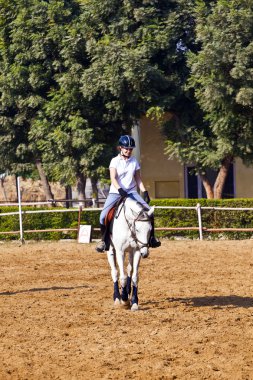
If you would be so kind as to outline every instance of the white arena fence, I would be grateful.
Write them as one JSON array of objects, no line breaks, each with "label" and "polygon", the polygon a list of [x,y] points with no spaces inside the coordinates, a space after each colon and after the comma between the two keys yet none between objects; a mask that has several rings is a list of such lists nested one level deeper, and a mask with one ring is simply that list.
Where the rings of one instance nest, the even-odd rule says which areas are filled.
[{"label": "white arena fence", "polygon": [[[83,204],[85,204],[87,200],[80,201],[76,200],[69,200],[72,204],[78,202],[79,204],[78,208],[70,209],[61,209],[54,207],[52,209],[44,210],[22,210],[22,206],[51,205],[56,206],[56,202],[66,202],[67,200],[51,200],[44,202],[21,202],[20,180],[18,176],[17,181],[18,203],[10,203],[0,204],[3,206],[13,206],[18,205],[19,210],[18,212],[0,213],[0,218],[9,215],[19,215],[19,231],[0,231],[0,234],[19,234],[21,243],[24,241],[24,233],[49,232],[59,232],[76,231],[78,239],[79,228],[80,229],[81,214],[83,210],[91,212],[101,210],[101,208],[95,207],[96,203],[94,199],[92,203],[94,207],[90,208],[83,208]],[[54,213],[56,212],[74,212],[78,213],[78,223],[77,227],[71,228],[44,229],[36,230],[37,229],[23,231],[23,221],[22,217],[24,214],[41,213]],[[212,228],[204,227],[202,221],[202,210],[239,211],[253,211],[253,208],[216,207],[201,206],[198,202],[195,207],[187,206],[153,206],[157,209],[176,209],[195,210],[197,218],[197,226],[187,227],[157,227],[156,230],[159,231],[198,231],[199,239],[203,241],[203,232],[215,233],[220,232],[253,232],[253,228]],[[94,231],[98,231],[100,228],[93,228]]]},{"label": "white arena fence", "polygon": [[[19,234],[22,243],[24,240],[24,233],[53,232],[59,232],[76,231],[78,236],[82,211],[87,211],[92,212],[97,211],[101,211],[101,208],[94,207],[90,208],[84,208],[79,200],[79,207],[72,209],[60,209],[55,207],[47,210],[22,210],[23,206],[53,205],[51,200],[46,202],[29,202],[9,203],[1,204],[1,206],[19,206],[19,211],[0,213],[0,217],[11,215],[19,215],[19,231],[0,231],[0,234]],[[202,206],[198,203],[195,207],[181,206],[153,206],[157,209],[175,209],[196,210],[196,226],[186,227],[157,227],[155,231],[198,231],[199,239],[203,241],[203,233],[206,232],[210,233],[225,232],[253,232],[253,228],[210,228],[203,226],[202,219],[202,210],[234,211],[253,211],[253,208],[216,207],[206,207]],[[23,230],[23,215],[26,214],[51,213],[63,213],[65,212],[73,212],[78,213],[78,223],[77,227],[71,228],[43,229]],[[99,231],[99,228],[93,228],[94,231]],[[73,202],[78,202],[75,200],[70,200]],[[57,201],[53,202],[57,204]]]}]

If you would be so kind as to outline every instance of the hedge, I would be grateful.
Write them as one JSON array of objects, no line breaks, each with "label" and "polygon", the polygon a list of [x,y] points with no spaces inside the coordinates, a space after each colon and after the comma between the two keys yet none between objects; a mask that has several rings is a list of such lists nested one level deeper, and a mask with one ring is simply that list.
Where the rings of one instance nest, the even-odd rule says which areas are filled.
[{"label": "hedge", "polygon": [[[253,228],[253,211],[211,210],[202,209],[202,227],[211,228]],[[219,200],[199,199],[158,199],[151,201],[151,205],[162,206],[172,206],[195,207],[199,203],[203,207],[222,207],[245,208],[253,208],[253,199],[237,199],[223,199]],[[173,209],[155,209],[155,223],[156,227],[198,227],[197,210]],[[253,232],[203,232],[203,239],[218,239],[222,238],[231,239],[241,239],[250,238],[253,236]],[[174,238],[179,237],[198,238],[198,231],[159,231],[156,235],[163,237]]]},{"label": "hedge", "polygon": [[[75,213],[69,209],[60,208],[66,210],[66,212],[35,213],[28,214],[24,211],[31,211],[48,210],[48,207],[27,207],[22,207],[23,212],[22,217],[24,236],[24,240],[48,240],[71,239],[76,239],[77,235],[76,231],[52,232],[41,232],[25,233],[26,230],[58,229],[69,228],[76,228],[78,225],[78,208]],[[20,239],[20,234],[10,234],[6,235],[1,233],[5,231],[19,231],[19,215],[10,215],[6,216],[0,216],[0,235],[0,240],[16,240]],[[95,227],[99,224],[99,217],[100,211],[85,211],[85,208],[81,214],[81,224],[89,224]],[[14,212],[18,212],[18,207],[11,207],[0,207],[0,213]],[[97,235],[95,231],[92,232],[93,238]]]},{"label": "hedge", "polygon": [[[75,212],[65,209],[67,212],[62,212],[30,214],[24,213],[22,216],[24,230],[43,229],[72,228],[78,226],[78,210]],[[253,211],[234,211],[202,210],[202,226],[208,228],[222,228],[227,227],[236,228],[253,228]],[[155,227],[198,227],[197,210],[175,209],[159,209],[155,208]],[[156,199],[151,201],[151,205],[162,206],[172,206],[195,207],[198,202],[201,206],[216,207],[253,208],[253,199],[240,199],[235,199],[216,200],[198,199]],[[19,231],[19,215],[1,216],[0,218],[0,240],[17,240],[20,238],[19,234],[6,235],[1,233],[4,231]],[[75,231],[68,231],[62,232],[48,232],[24,233],[24,240],[42,240],[76,239],[77,235]],[[239,239],[252,238],[253,232],[233,232],[211,233],[203,232],[204,239],[215,239],[220,238]],[[198,238],[198,231],[157,231],[158,236],[172,239],[179,238]],[[87,211],[84,208],[81,214],[81,224],[90,224],[94,228],[99,226],[99,210]],[[0,213],[13,212],[17,212],[19,207],[0,207]],[[21,208],[23,211],[34,210],[48,210],[48,207],[26,207]],[[93,229],[92,234],[92,238],[98,238],[100,234]]]}]

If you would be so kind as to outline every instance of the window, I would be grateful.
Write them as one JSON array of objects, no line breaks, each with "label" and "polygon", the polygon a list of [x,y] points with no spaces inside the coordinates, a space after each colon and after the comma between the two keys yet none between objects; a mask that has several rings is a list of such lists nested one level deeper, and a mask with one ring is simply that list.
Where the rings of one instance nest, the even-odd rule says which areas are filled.
[{"label": "window", "polygon": [[[193,166],[185,166],[185,194],[186,198],[207,198],[206,193],[201,181],[200,177],[192,173]],[[223,192],[223,198],[234,198],[235,194],[234,168],[234,164],[231,164],[229,170],[227,178],[225,184]],[[217,172],[211,169],[208,169],[206,174],[212,186],[213,186],[216,178]]]}]

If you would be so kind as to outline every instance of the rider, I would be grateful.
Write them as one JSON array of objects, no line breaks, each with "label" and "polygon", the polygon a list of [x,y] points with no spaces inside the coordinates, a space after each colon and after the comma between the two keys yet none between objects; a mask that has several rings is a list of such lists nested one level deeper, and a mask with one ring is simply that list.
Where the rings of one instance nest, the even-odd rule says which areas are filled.
[{"label": "rider", "polygon": [[[140,165],[134,156],[132,156],[132,152],[135,147],[135,141],[130,135],[124,135],[120,137],[118,145],[119,154],[112,159],[109,166],[111,183],[109,194],[107,198],[100,216],[100,226],[102,238],[95,249],[99,252],[103,252],[109,248],[105,238],[106,232],[105,220],[107,213],[120,198],[129,196],[131,198],[139,202],[147,209],[149,208],[150,197],[142,181],[140,173]],[[149,242],[149,246],[153,248],[158,247],[162,244],[154,237],[154,219],[152,215],[151,222],[152,227]],[[137,193],[137,186],[143,194],[143,198]]]}]

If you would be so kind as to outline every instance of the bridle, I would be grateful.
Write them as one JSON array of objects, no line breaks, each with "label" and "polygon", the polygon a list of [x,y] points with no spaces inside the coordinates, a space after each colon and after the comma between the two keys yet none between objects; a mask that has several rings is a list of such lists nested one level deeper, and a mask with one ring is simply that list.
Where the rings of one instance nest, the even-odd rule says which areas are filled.
[{"label": "bridle", "polygon": [[[142,242],[141,240],[137,238],[136,229],[136,222],[150,222],[150,218],[144,208],[142,208],[135,218],[132,223],[130,223],[126,216],[126,209],[125,202],[123,202],[123,206],[124,214],[125,219],[130,231],[131,235],[131,236],[136,244],[138,245],[139,249],[150,246],[149,245],[147,241],[147,243]],[[121,211],[120,209],[119,213]],[[140,245],[141,243],[141,247]]]}]

